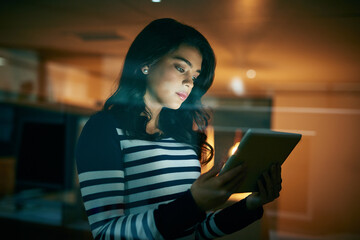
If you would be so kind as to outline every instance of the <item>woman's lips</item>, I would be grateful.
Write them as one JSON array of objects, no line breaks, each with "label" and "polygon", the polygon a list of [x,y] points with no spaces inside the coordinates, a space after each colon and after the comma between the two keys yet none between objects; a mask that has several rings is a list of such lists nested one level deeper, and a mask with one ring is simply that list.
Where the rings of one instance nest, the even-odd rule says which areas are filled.
[{"label": "woman's lips", "polygon": [[176,93],[180,98],[182,101],[185,101],[188,96],[188,94],[183,92],[176,92]]}]

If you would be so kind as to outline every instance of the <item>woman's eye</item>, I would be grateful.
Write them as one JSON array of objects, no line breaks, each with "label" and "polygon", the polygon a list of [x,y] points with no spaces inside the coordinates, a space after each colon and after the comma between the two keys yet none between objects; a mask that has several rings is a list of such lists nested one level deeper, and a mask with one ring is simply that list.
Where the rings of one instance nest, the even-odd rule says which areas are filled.
[{"label": "woman's eye", "polygon": [[182,67],[176,66],[176,68],[179,72],[184,73],[185,71]]}]

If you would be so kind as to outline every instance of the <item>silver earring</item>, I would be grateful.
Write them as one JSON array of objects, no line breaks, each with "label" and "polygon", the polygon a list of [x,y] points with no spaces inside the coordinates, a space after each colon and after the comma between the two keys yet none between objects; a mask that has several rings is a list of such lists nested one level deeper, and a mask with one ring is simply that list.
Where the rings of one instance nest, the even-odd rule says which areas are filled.
[{"label": "silver earring", "polygon": [[148,69],[144,69],[143,72],[144,74],[148,74]]}]

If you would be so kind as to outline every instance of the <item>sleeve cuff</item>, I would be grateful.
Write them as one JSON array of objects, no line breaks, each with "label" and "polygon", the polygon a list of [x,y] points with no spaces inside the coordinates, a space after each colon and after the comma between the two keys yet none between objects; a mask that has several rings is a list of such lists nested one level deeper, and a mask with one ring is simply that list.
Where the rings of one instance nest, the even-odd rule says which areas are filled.
[{"label": "sleeve cuff", "polygon": [[160,232],[165,239],[171,238],[175,238],[181,235],[181,233],[190,228],[194,226],[205,219],[206,213],[199,208],[195,202],[191,193],[189,189],[177,199],[167,204],[163,204],[158,207],[154,212],[155,223],[159,232]]},{"label": "sleeve cuff", "polygon": [[244,228],[254,222],[260,219],[263,215],[263,206],[253,210],[249,210],[246,206],[246,199],[244,199],[218,212],[214,218],[214,220],[218,228],[224,233],[229,234],[240,230]]}]

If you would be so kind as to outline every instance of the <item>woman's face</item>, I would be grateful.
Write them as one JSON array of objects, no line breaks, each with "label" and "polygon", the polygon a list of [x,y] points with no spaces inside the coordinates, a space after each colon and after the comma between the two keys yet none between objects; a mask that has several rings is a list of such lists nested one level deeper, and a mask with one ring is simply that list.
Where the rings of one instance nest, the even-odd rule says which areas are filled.
[{"label": "woman's face", "polygon": [[184,44],[179,46],[179,48],[163,56],[156,64],[142,68],[144,74],[147,74],[147,87],[144,99],[147,106],[150,107],[166,107],[172,109],[178,109],[186,99],[190,93],[194,85],[194,82],[200,74],[202,61],[202,57],[200,53],[196,48]]}]

